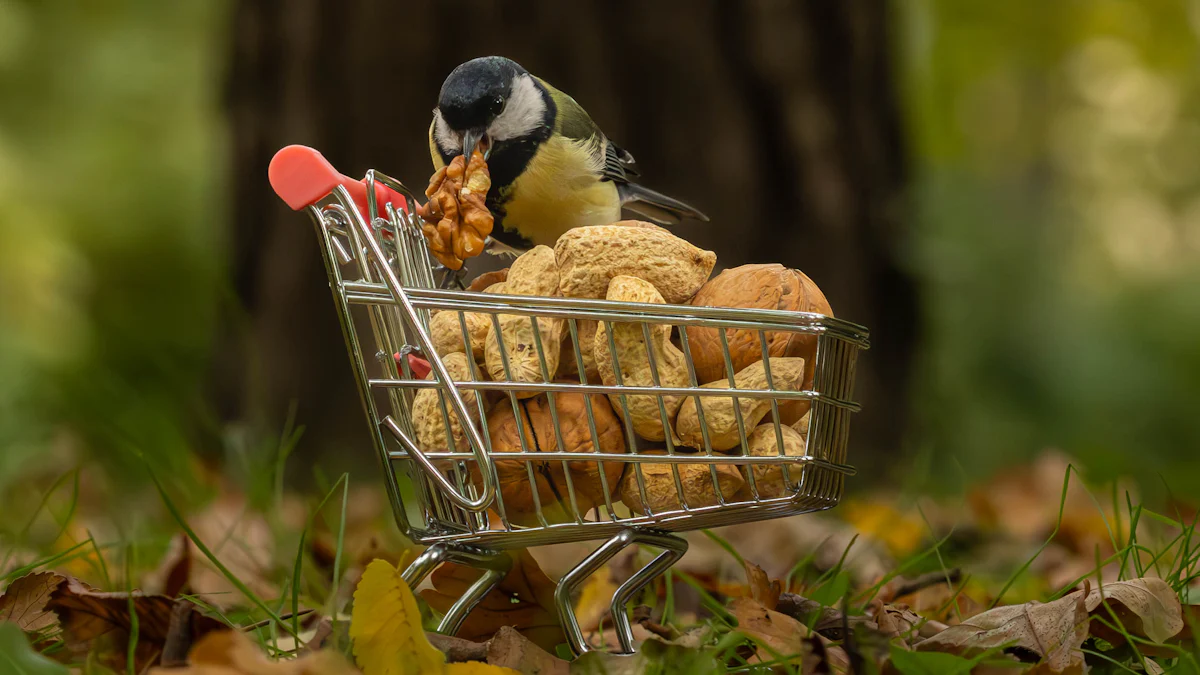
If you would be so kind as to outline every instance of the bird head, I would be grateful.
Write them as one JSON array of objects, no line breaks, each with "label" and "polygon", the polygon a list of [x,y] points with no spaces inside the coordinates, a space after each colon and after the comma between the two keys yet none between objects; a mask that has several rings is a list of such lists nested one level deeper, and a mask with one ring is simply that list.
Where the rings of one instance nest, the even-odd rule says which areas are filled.
[{"label": "bird head", "polygon": [[520,65],[505,57],[492,56],[473,59],[455,68],[446,79],[440,91],[438,104],[434,111],[433,139],[444,156],[469,155],[478,145],[487,157],[495,144],[526,137],[543,125],[547,107],[544,87]]}]

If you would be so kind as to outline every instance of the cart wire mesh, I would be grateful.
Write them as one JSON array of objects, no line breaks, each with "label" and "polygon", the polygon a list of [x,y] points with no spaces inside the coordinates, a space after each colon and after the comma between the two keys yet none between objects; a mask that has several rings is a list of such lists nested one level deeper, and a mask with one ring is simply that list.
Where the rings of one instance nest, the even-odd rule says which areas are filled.
[{"label": "cart wire mesh", "polygon": [[[845,477],[855,472],[846,460],[850,415],[860,409],[852,399],[856,355],[868,346],[865,328],[824,315],[773,310],[700,307],[556,297],[532,297],[441,289],[419,223],[410,210],[376,202],[377,182],[417,203],[416,197],[396,180],[372,171],[366,176],[368,206],[362,214],[346,188],[339,185],[326,199],[309,207],[319,235],[330,284],[396,519],[406,536],[421,544],[460,543],[496,550],[606,538],[630,528],[677,532],[775,518],[829,508],[840,500]],[[492,377],[471,337],[481,320],[499,335],[502,322],[529,321],[541,381],[517,381],[504,340],[496,340],[504,377]],[[784,388],[772,372],[782,361],[768,353],[768,343],[792,332],[816,345],[805,364],[805,386]],[[749,331],[760,346],[766,386],[738,386],[728,336]],[[690,345],[703,330],[718,335],[725,368],[721,380],[701,386]],[[449,355],[436,354],[430,334],[431,317],[449,312],[462,335],[457,377],[448,370]],[[422,444],[412,412],[418,392],[436,395],[441,444]],[[664,383],[653,336],[665,334],[684,359],[688,378],[683,383]],[[802,453],[788,453],[781,407],[810,409]],[[588,335],[599,325],[613,359],[610,379],[588,373]],[[714,430],[706,412],[718,398],[732,411],[737,441],[714,449]],[[651,443],[634,432],[630,403],[657,410],[665,438]],[[700,437],[686,444],[669,431],[681,408],[688,407],[698,416]],[[638,367],[622,369],[613,335],[642,335]],[[414,375],[409,354],[426,359],[432,370],[426,379]],[[749,455],[751,434],[773,452]],[[498,444],[496,423],[508,425],[507,444]],[[621,500],[620,481],[632,501],[641,503],[636,510]],[[650,484],[645,474],[650,470],[670,478]],[[562,333],[561,343],[547,344],[544,335]]]}]

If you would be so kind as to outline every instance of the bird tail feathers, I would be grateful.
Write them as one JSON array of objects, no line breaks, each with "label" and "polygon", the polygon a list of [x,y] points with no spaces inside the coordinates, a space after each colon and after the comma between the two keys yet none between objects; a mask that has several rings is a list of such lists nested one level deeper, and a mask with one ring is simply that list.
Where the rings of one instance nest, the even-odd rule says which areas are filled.
[{"label": "bird tail feathers", "polygon": [[708,222],[709,218],[693,207],[683,202],[636,184],[627,183],[618,185],[618,189],[622,207],[634,212],[661,225],[674,225],[687,218]]}]

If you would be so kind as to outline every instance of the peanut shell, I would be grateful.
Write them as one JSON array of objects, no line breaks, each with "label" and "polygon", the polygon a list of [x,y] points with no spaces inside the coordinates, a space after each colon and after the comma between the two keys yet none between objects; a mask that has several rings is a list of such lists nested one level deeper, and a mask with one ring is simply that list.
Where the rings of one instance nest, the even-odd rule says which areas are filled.
[{"label": "peanut shell", "polygon": [[[634,465],[630,464],[620,485],[621,499],[634,514],[647,515],[647,505],[655,514],[682,509],[672,470],[672,465],[668,463],[641,463],[641,470],[645,487],[646,500],[643,504]],[[745,484],[742,474],[731,465],[685,464],[677,464],[684,499],[689,509],[720,504],[713,482],[710,466],[715,466],[718,487],[723,498],[729,502]],[[644,450],[638,454],[666,454],[661,450]]]},{"label": "peanut shell", "polygon": [[[459,320],[459,312],[451,310],[436,310],[431,317],[429,328],[435,351],[440,355],[458,352],[467,352],[462,336],[462,326]],[[472,357],[479,363],[484,362],[487,335],[492,326],[491,314],[482,312],[464,312],[463,317],[469,335]],[[481,291],[484,293],[502,294],[507,285],[503,280],[491,284]],[[506,276],[508,270],[503,270]]]},{"label": "peanut shell", "polygon": [[[585,382],[596,383],[601,380],[593,349],[598,322],[594,320],[576,319],[576,330],[580,346],[580,353],[584,367]],[[573,342],[571,338],[569,327],[564,325],[563,334],[564,336],[559,365],[559,377],[573,382],[578,381],[579,373]]]},{"label": "peanut shell", "polygon": [[[714,450],[730,450],[741,444],[733,396],[699,396],[709,431],[709,439]],[[703,437],[696,405],[696,396],[687,396],[684,401],[677,416],[675,430],[680,443],[688,447],[703,448]],[[799,390],[803,382],[805,361],[798,357],[773,357],[769,362],[774,385],[776,390],[793,391]],[[771,410],[771,398],[738,397],[737,401],[746,431],[752,430]],[[760,361],[748,366],[734,376],[735,389],[764,390],[768,388],[764,363]],[[701,386],[703,388],[729,388],[728,379],[724,379]]]},{"label": "peanut shell", "polygon": [[[446,411],[449,415],[452,443],[448,440],[446,429],[446,419],[441,406],[442,393],[436,389],[421,389],[415,394],[412,406],[413,423],[418,442],[424,451],[470,451],[470,445],[458,416],[454,411],[449,397],[445,397]],[[453,381],[468,381],[472,379],[470,366],[464,353],[456,352],[443,355],[441,359]],[[463,389],[460,393],[472,424],[477,424],[479,420],[475,391]],[[432,371],[426,379],[434,379]]]},{"label": "peanut shell", "polygon": [[495,284],[503,282],[507,279],[509,268],[493,271],[483,273],[474,278],[465,290],[469,292],[486,292],[489,287]]},{"label": "peanut shell", "polygon": [[[637,323],[600,322],[594,338],[594,356],[602,382],[610,387],[617,384],[612,350],[609,341],[609,329],[616,348],[616,362],[620,369],[623,385],[643,386],[683,387],[689,384],[685,355],[671,343],[671,326],[663,324],[650,325],[649,353],[642,325]],[[659,406],[660,397],[665,409],[668,425],[674,420],[683,401],[683,396],[627,395],[610,394],[609,398],[618,414],[624,417],[622,401],[627,405],[632,426],[638,435],[649,440],[660,441],[665,439],[662,410]],[[638,278],[621,275],[613,278],[607,292],[607,300],[656,304],[664,304],[664,299],[652,284]],[[649,354],[653,354],[658,380],[654,381]]]},{"label": "peanut shell", "polygon": [[[557,374],[564,324],[562,319],[545,317],[537,318],[537,329],[546,364],[547,372],[542,371],[532,317],[501,314],[498,318],[501,338],[497,339],[495,324],[489,327],[485,342],[485,358],[487,369],[493,380],[533,383],[551,381]],[[559,294],[559,278],[553,250],[546,246],[537,246],[516,259],[510,269],[504,288],[504,294],[551,297]],[[507,376],[500,348],[502,339],[512,379]],[[538,392],[525,392],[517,394],[521,398],[533,397]]]},{"label": "peanut shell", "polygon": [[661,228],[618,224],[573,228],[562,235],[554,246],[560,273],[560,287],[563,297],[605,298],[611,278],[622,275],[634,276],[653,284],[669,304],[685,303],[707,280],[716,262],[715,252],[702,250]]},{"label": "peanut shell", "polygon": [[[782,464],[753,464],[741,467],[748,477],[752,474],[755,486],[761,498],[773,498],[786,496],[792,493],[787,488]],[[774,424],[768,423],[756,427],[747,439],[747,455],[757,457],[780,456],[779,447]],[[797,431],[791,427],[780,425],[780,434],[783,439],[783,455],[801,457],[806,454],[806,443],[804,437]],[[798,481],[804,464],[797,463],[787,465],[793,482]],[[743,491],[747,498],[752,498],[749,481]]]}]

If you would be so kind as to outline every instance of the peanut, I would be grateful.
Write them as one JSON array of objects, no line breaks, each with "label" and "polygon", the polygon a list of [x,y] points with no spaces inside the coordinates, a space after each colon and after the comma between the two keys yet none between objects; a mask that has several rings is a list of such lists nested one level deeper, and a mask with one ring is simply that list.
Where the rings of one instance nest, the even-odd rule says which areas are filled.
[{"label": "peanut", "polygon": [[[437,389],[423,388],[416,393],[412,406],[412,419],[418,442],[424,451],[468,451],[470,447],[465,431],[458,416],[454,411],[449,397],[445,397],[446,412],[449,416],[450,430],[453,443],[448,439],[446,431],[446,419],[441,405],[442,393]],[[464,353],[456,352],[442,356],[442,361],[453,381],[468,381],[472,379],[470,366]],[[459,390],[472,424],[477,424],[479,420],[476,392],[472,390]],[[433,379],[433,372],[425,379]]]},{"label": "peanut", "polygon": [[[689,383],[685,356],[671,341],[671,325],[657,324],[649,327],[650,341],[648,346],[641,323],[601,322],[595,334],[593,353],[603,384],[610,386],[617,385],[613,354],[609,340],[609,329],[616,348],[616,360],[624,385],[645,386],[684,387]],[[623,398],[628,410],[631,424],[638,435],[649,440],[659,441],[665,439],[663,416],[658,403],[661,397],[668,426],[678,413],[684,397],[672,395],[628,395],[610,394],[609,398],[618,414],[624,416]],[[621,275],[613,278],[607,292],[607,300],[664,304],[664,299],[652,284],[638,278]],[[658,379],[655,383],[649,355],[654,358]]]},{"label": "peanut", "polygon": [[[647,507],[655,513],[682,509],[672,470],[672,465],[668,463],[642,463],[641,468],[647,500],[643,503],[634,465],[627,468],[620,487],[621,500],[636,514],[648,515]],[[677,464],[684,499],[689,509],[719,504],[709,464]],[[718,488],[723,499],[732,499],[745,483],[740,471],[729,465],[719,464],[715,466]],[[638,454],[666,454],[661,450],[645,450]]]},{"label": "peanut", "polygon": [[[745,429],[753,429],[771,410],[771,398],[738,397],[735,409],[733,396],[699,396],[707,425],[712,450],[731,450],[740,444],[737,410],[740,410]],[[802,386],[805,360],[798,357],[775,357],[770,359],[769,363],[775,389],[779,390],[796,391]],[[683,403],[677,417],[675,430],[683,446],[704,448],[703,436],[696,406],[696,396],[688,396]],[[764,363],[760,361],[746,367],[735,375],[733,388],[742,389],[763,390],[768,388]],[[705,388],[729,388],[728,380],[724,379],[701,386]]]},{"label": "peanut", "polygon": [[[554,378],[558,368],[564,324],[561,318],[538,317],[536,338],[534,331],[534,323],[532,317],[500,314],[497,321],[500,329],[498,337],[495,324],[489,327],[484,350],[487,369],[493,380],[531,383],[536,382],[548,382]],[[504,290],[507,295],[539,296],[551,297],[559,295],[559,277],[553,250],[546,246],[538,246],[517,258],[511,266]],[[539,337],[548,372],[543,373],[536,339]],[[523,392],[516,395],[521,398],[533,397],[538,392]],[[507,374],[503,356],[507,356]]]},{"label": "peanut", "polygon": [[669,304],[685,303],[709,278],[716,261],[715,253],[698,248],[662,228],[616,224],[573,228],[560,237],[554,248],[559,267],[561,295],[568,297],[605,298],[611,278],[622,275],[634,276],[652,284]]}]

